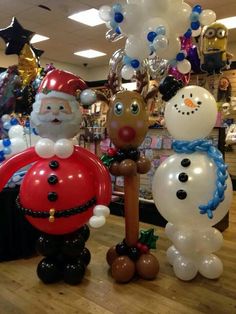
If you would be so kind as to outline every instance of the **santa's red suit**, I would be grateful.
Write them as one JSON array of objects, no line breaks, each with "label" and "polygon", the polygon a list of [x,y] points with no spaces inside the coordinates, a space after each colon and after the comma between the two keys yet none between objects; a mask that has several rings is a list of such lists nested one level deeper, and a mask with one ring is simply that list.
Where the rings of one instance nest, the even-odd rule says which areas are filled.
[{"label": "santa's red suit", "polygon": [[[21,185],[17,204],[31,224],[42,231],[51,234],[64,234],[73,232],[85,224],[93,216],[95,205],[108,205],[110,201],[111,193],[111,187],[110,176],[106,168],[96,156],[85,149],[71,144],[71,152],[68,157],[48,151],[44,159],[36,148],[30,148],[10,158],[0,165],[0,191],[3,188],[11,176],[18,170],[26,165],[33,164],[25,176]],[[57,70],[50,71],[41,84],[39,89],[38,100],[40,99],[53,97],[58,99],[71,100],[75,99],[75,95],[79,89],[84,89],[86,86],[82,80],[70,73]],[[97,213],[95,219],[104,219],[101,214],[101,206]],[[49,140],[51,150],[54,142],[56,146],[59,141]],[[40,148],[45,149],[44,145],[48,141],[44,139]],[[57,124],[61,122],[57,118]],[[50,106],[45,109],[50,110]],[[47,124],[52,123],[49,120]]]}]

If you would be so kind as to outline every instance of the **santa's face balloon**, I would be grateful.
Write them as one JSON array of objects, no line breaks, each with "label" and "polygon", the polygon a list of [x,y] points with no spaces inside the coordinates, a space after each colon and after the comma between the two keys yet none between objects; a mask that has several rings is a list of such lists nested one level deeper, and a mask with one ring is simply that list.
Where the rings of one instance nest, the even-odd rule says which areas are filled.
[{"label": "santa's face balloon", "polygon": [[165,120],[167,128],[170,133],[175,139],[180,140],[194,140],[203,138],[207,136],[211,131],[215,124],[217,116],[217,106],[214,97],[205,89],[201,87],[197,86],[188,86],[179,90],[175,96],[166,104],[165,115]]},{"label": "santa's face balloon", "polygon": [[37,101],[33,106],[33,110],[31,114],[31,120],[33,125],[41,137],[46,137],[54,140],[62,138],[72,138],[79,132],[81,119],[81,113],[79,108],[79,104],[74,100],[70,101],[60,98],[52,97],[48,97]]}]

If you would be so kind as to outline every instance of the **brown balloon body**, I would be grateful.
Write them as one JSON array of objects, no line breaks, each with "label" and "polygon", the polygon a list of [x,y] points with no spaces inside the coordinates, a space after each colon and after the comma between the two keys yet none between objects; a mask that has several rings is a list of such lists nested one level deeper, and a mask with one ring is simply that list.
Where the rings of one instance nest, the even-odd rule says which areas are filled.
[{"label": "brown balloon body", "polygon": [[120,256],[114,260],[111,267],[112,276],[117,282],[122,283],[126,283],[130,281],[133,277],[135,273],[135,263],[127,256]]},{"label": "brown balloon body", "polygon": [[135,175],[137,173],[137,169],[136,162],[130,159],[126,159],[122,161],[119,166],[120,175],[124,176],[128,176]]},{"label": "brown balloon body", "polygon": [[148,130],[148,114],[146,108],[146,104],[142,96],[138,92],[132,91],[121,91],[116,94],[113,98],[111,104],[107,117],[107,129],[109,137],[114,145],[118,148],[126,149],[133,148],[138,148],[143,141]]},{"label": "brown balloon body", "polygon": [[143,174],[147,173],[150,169],[151,167],[151,163],[149,159],[144,156],[141,156],[139,160],[137,162],[137,170],[139,174]]},{"label": "brown balloon body", "polygon": [[139,276],[144,279],[149,280],[154,280],[159,271],[159,263],[157,259],[154,255],[150,254],[142,254],[136,263],[136,270]]}]

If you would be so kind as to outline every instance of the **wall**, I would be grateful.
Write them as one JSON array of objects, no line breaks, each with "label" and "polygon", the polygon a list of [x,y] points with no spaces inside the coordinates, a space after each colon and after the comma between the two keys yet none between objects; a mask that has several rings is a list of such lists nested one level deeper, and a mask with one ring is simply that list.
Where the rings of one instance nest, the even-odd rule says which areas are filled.
[{"label": "wall", "polygon": [[[61,69],[68,71],[69,71],[82,77],[84,80],[89,81],[88,76],[87,69],[74,65],[67,63],[62,63],[55,61],[42,58],[40,58],[40,63],[42,67],[43,67],[47,66],[45,65],[52,62],[56,68]],[[4,67],[6,68],[11,65],[18,64],[18,56],[16,55],[5,55],[4,51],[0,51],[0,67]]]}]

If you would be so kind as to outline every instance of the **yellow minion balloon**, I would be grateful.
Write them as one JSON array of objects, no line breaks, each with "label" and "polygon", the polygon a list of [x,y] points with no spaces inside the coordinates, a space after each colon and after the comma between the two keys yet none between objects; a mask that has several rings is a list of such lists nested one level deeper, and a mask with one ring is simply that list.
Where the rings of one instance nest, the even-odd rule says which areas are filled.
[{"label": "yellow minion balloon", "polygon": [[229,60],[233,56],[226,52],[227,48],[228,29],[222,24],[216,22],[204,28],[202,35],[202,50],[203,60],[202,69],[210,74],[221,73],[221,69],[225,67]]}]

